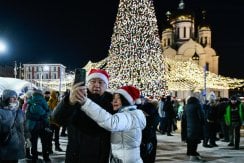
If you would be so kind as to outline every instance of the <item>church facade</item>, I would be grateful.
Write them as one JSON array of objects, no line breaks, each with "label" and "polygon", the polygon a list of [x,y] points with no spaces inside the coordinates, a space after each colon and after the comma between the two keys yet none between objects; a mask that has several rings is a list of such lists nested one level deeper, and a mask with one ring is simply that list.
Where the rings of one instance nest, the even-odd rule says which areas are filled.
[{"label": "church facade", "polygon": [[[166,14],[167,18],[167,22],[162,32],[162,37],[161,41],[163,50],[163,57],[181,61],[191,60],[197,64],[201,67],[213,73],[218,74],[219,72],[218,65],[219,67],[219,57],[216,52],[212,47],[212,38],[211,34],[212,32],[210,26],[207,22],[206,17],[206,12],[202,11],[202,17],[197,26],[196,23],[196,18],[194,12],[190,11],[185,8],[185,4],[183,0],[181,0],[176,11],[172,13],[169,10]],[[228,97],[228,90],[207,90],[207,92],[214,91],[217,96]],[[180,96],[186,96],[184,94],[189,94],[189,93],[177,91],[174,91],[173,95]]]}]

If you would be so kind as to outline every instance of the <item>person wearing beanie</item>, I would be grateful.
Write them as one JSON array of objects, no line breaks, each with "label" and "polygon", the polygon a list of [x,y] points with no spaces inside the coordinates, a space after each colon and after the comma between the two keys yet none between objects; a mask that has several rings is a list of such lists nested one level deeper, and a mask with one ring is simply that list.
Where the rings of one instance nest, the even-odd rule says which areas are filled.
[{"label": "person wearing beanie", "polygon": [[18,162],[18,160],[26,158],[25,157],[25,150],[24,146],[25,142],[25,135],[24,130],[25,132],[24,123],[24,115],[23,111],[19,108],[18,97],[16,91],[8,89],[4,89],[1,99],[0,112],[0,161],[1,163],[10,162]]},{"label": "person wearing beanie", "polygon": [[18,96],[16,92],[16,91],[8,89],[5,89],[2,94],[1,99],[1,104],[4,108],[15,109],[19,107],[19,104],[17,98],[18,100]]},{"label": "person wearing beanie", "polygon": [[32,158],[32,162],[37,162],[38,158],[37,146],[38,142],[38,138],[42,139],[41,140],[42,146],[42,152],[43,158],[45,162],[49,162],[51,161],[49,157],[48,146],[48,141],[47,137],[50,136],[51,131],[49,127],[49,120],[48,118],[50,114],[50,110],[41,90],[34,90],[32,96],[32,97],[28,102],[26,112],[26,125],[31,134],[31,138],[30,140],[32,145],[31,150]]},{"label": "person wearing beanie", "polygon": [[[110,132],[101,127],[92,119],[79,109],[81,105],[76,102],[75,103],[73,99],[80,96],[80,91],[84,88],[83,83],[77,83],[72,86],[68,95],[63,98],[56,108],[52,114],[52,116],[55,122],[62,126],[67,126],[68,134],[68,145],[67,145],[65,162],[68,163],[89,163],[105,163],[109,162],[109,157],[111,145],[110,144]],[[100,106],[106,109],[109,113],[113,113],[112,104],[112,99],[113,97],[111,93],[107,91],[109,83],[109,77],[108,73],[104,70],[100,69],[91,69],[88,73],[86,77],[87,91],[87,97],[93,101]]]},{"label": "person wearing beanie", "polygon": [[230,99],[230,101],[227,106],[226,109],[225,115],[224,116],[226,125],[229,127],[229,138],[230,144],[229,142],[228,146],[234,146],[234,149],[239,150],[240,138],[240,132],[241,126],[244,120],[244,107],[242,103],[238,99],[236,96],[232,96]]},{"label": "person wearing beanie", "polygon": [[143,163],[140,154],[140,147],[142,136],[142,131],[146,125],[146,119],[144,113],[136,107],[135,103],[139,98],[140,92],[136,87],[132,86],[123,86],[114,92],[113,97],[112,106],[113,104],[113,110],[117,112],[113,115],[108,112],[100,106],[95,103],[90,99],[86,97],[86,92],[81,93],[79,98],[74,98],[72,102],[78,101],[82,106],[79,108],[83,111],[90,117],[100,126],[111,132],[111,162],[136,163]]}]

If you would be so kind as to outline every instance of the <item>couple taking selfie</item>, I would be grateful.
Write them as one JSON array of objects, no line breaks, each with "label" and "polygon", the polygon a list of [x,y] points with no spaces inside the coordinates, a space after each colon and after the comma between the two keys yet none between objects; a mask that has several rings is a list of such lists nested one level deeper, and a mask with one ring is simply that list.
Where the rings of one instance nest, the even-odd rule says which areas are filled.
[{"label": "couple taking selfie", "polygon": [[142,136],[142,131],[146,125],[146,118],[143,112],[136,107],[135,102],[140,98],[140,91],[135,86],[124,86],[114,91],[113,93],[106,91],[109,83],[109,75],[105,70],[99,69],[91,69],[86,77],[86,81],[82,76],[83,81],[75,81],[68,95],[60,102],[52,116],[57,123],[61,125],[67,126],[68,132],[68,142],[65,161],[67,163],[71,163],[75,162],[79,163],[83,163],[87,162],[92,163],[106,163],[110,162],[137,163],[141,163],[143,162],[140,155],[140,147]]}]

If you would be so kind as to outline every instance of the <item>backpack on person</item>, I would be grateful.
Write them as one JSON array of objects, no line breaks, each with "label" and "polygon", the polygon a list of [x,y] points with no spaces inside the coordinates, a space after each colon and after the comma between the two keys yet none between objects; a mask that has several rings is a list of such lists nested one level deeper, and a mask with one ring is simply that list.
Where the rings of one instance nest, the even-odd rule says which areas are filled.
[{"label": "backpack on person", "polygon": [[48,114],[46,110],[40,105],[42,104],[34,103],[29,103],[27,107],[26,114],[26,124],[28,129],[31,130],[32,130],[37,127],[38,128],[44,128],[48,127],[49,123],[48,120]]},{"label": "backpack on person", "polygon": [[27,119],[30,119],[34,121],[40,121],[44,116],[46,112],[39,104],[35,103],[30,103],[29,105],[28,103],[26,115]]}]

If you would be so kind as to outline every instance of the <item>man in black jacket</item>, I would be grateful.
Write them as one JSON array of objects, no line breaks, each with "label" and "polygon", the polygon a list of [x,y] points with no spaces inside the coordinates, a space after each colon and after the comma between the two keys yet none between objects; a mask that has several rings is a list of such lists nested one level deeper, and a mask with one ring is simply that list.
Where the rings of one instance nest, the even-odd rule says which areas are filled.
[{"label": "man in black jacket", "polygon": [[142,105],[140,108],[144,113],[146,117],[146,126],[142,131],[142,140],[140,148],[141,152],[141,158],[143,159],[143,163],[154,163],[156,158],[157,142],[157,138],[156,134],[157,126],[159,122],[159,116],[157,111],[157,107],[158,103],[157,100],[151,100]]},{"label": "man in black jacket", "polygon": [[[69,95],[66,96],[59,104],[56,109],[53,113],[53,117],[55,121],[61,125],[66,125],[68,130],[68,143],[66,153],[66,157],[65,162],[68,163],[107,163],[109,159],[110,145],[110,133],[104,129],[98,126],[97,123],[90,118],[83,112],[80,109],[80,105],[77,103],[72,103],[77,96],[79,96],[79,89],[82,89],[82,86],[77,89],[72,88]],[[91,69],[87,77],[88,85],[87,96],[103,108],[107,109],[108,112],[112,113],[112,104],[111,106],[112,98],[112,94],[106,91],[108,84],[109,75],[105,70],[97,69]]]}]

